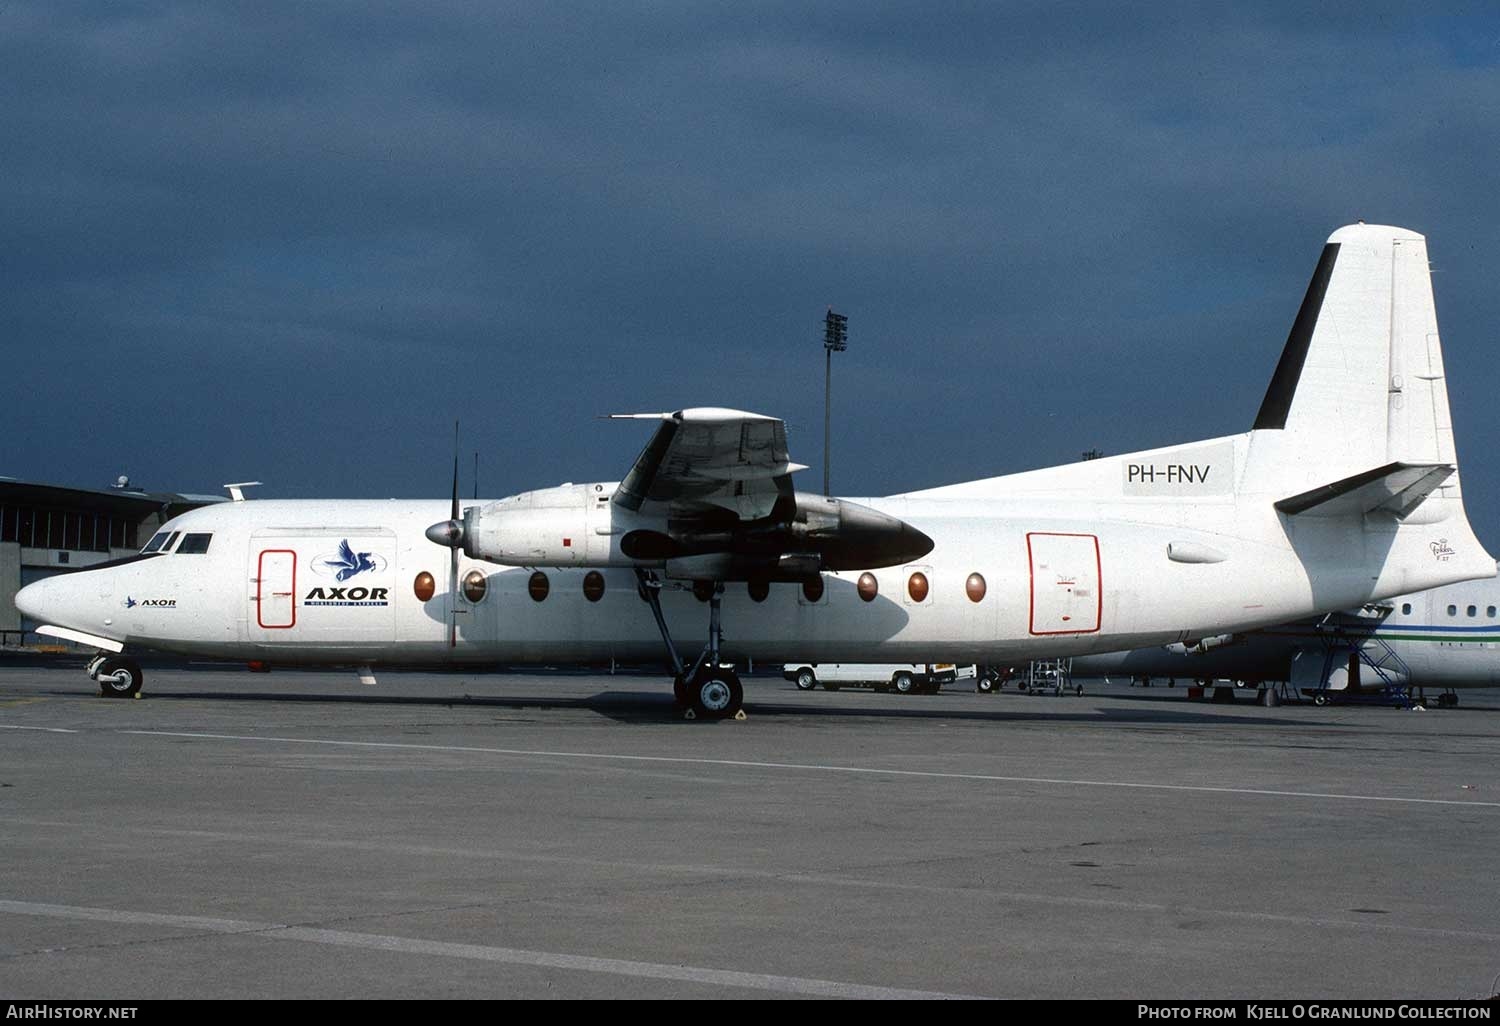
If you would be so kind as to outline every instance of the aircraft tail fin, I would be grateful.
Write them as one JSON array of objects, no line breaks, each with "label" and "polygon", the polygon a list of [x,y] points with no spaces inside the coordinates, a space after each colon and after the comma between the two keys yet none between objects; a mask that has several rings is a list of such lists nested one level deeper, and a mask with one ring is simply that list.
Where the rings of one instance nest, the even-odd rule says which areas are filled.
[{"label": "aircraft tail fin", "polygon": [[1443,498],[1459,498],[1459,477],[1425,239],[1418,233],[1395,227],[1356,224],[1336,230],[1325,245],[1254,424],[1242,488],[1295,495],[1319,488],[1332,477],[1340,481],[1396,465],[1452,468],[1434,487]]}]

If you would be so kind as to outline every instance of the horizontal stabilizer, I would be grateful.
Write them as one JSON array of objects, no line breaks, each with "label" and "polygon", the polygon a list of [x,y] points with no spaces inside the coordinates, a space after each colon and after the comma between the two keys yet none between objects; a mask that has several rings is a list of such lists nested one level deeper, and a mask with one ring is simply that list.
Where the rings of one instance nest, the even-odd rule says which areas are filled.
[{"label": "horizontal stabilizer", "polygon": [[1276,510],[1289,515],[1329,516],[1360,515],[1380,510],[1399,516],[1408,514],[1457,470],[1453,464],[1418,464],[1394,462],[1275,502]]}]

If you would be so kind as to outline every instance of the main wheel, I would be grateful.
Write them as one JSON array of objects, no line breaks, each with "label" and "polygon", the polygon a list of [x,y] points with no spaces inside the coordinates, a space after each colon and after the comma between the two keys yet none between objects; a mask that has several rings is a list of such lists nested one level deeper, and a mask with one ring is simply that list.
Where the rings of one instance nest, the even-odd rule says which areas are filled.
[{"label": "main wheel", "polygon": [[911,673],[907,672],[897,672],[892,679],[892,684],[897,692],[904,694],[908,694],[912,692],[915,686],[915,682]]},{"label": "main wheel", "polygon": [[104,660],[98,668],[98,681],[103,696],[127,698],[133,697],[140,692],[143,682],[143,673],[138,663],[129,658],[111,657]]},{"label": "main wheel", "polygon": [[797,689],[806,691],[814,689],[817,683],[817,679],[814,671],[810,668],[802,668],[796,673],[795,682]]},{"label": "main wheel", "polygon": [[709,667],[701,671],[691,690],[693,709],[700,717],[718,719],[733,717],[742,707],[743,689],[735,674],[729,670],[717,667]]},{"label": "main wheel", "polygon": [[992,693],[995,689],[994,684],[994,679],[986,674],[979,677],[976,683],[976,689],[979,693],[988,694]]}]

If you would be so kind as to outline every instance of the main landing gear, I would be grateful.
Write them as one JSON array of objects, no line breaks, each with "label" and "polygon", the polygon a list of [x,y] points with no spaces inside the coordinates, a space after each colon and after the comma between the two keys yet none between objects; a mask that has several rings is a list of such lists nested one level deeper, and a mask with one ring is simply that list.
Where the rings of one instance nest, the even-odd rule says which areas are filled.
[{"label": "main landing gear", "polygon": [[686,668],[671,637],[661,610],[659,597],[662,583],[653,572],[636,569],[640,592],[651,608],[674,671],[673,692],[677,706],[685,710],[688,718],[724,719],[728,718],[743,719],[743,688],[732,666],[719,661],[722,638],[721,613],[723,583],[715,581],[709,600],[710,618],[708,641],[703,651],[691,668]]},{"label": "main landing gear", "polygon": [[89,676],[99,684],[101,697],[134,698],[139,696],[144,678],[140,665],[133,659],[119,656],[100,654],[91,659],[86,668]]}]

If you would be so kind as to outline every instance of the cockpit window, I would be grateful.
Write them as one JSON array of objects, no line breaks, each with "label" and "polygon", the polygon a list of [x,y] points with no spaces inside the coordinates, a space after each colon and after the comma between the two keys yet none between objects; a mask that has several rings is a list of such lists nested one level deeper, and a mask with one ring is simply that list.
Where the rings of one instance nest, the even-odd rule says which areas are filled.
[{"label": "cockpit window", "polygon": [[166,542],[169,536],[168,532],[163,531],[155,534],[141,551],[144,554],[154,553],[160,550]]},{"label": "cockpit window", "polygon": [[182,533],[174,531],[170,533],[160,547],[159,551],[163,553],[169,552]]},{"label": "cockpit window", "polygon": [[212,533],[188,533],[184,537],[177,550],[177,554],[202,554],[208,551]]}]

